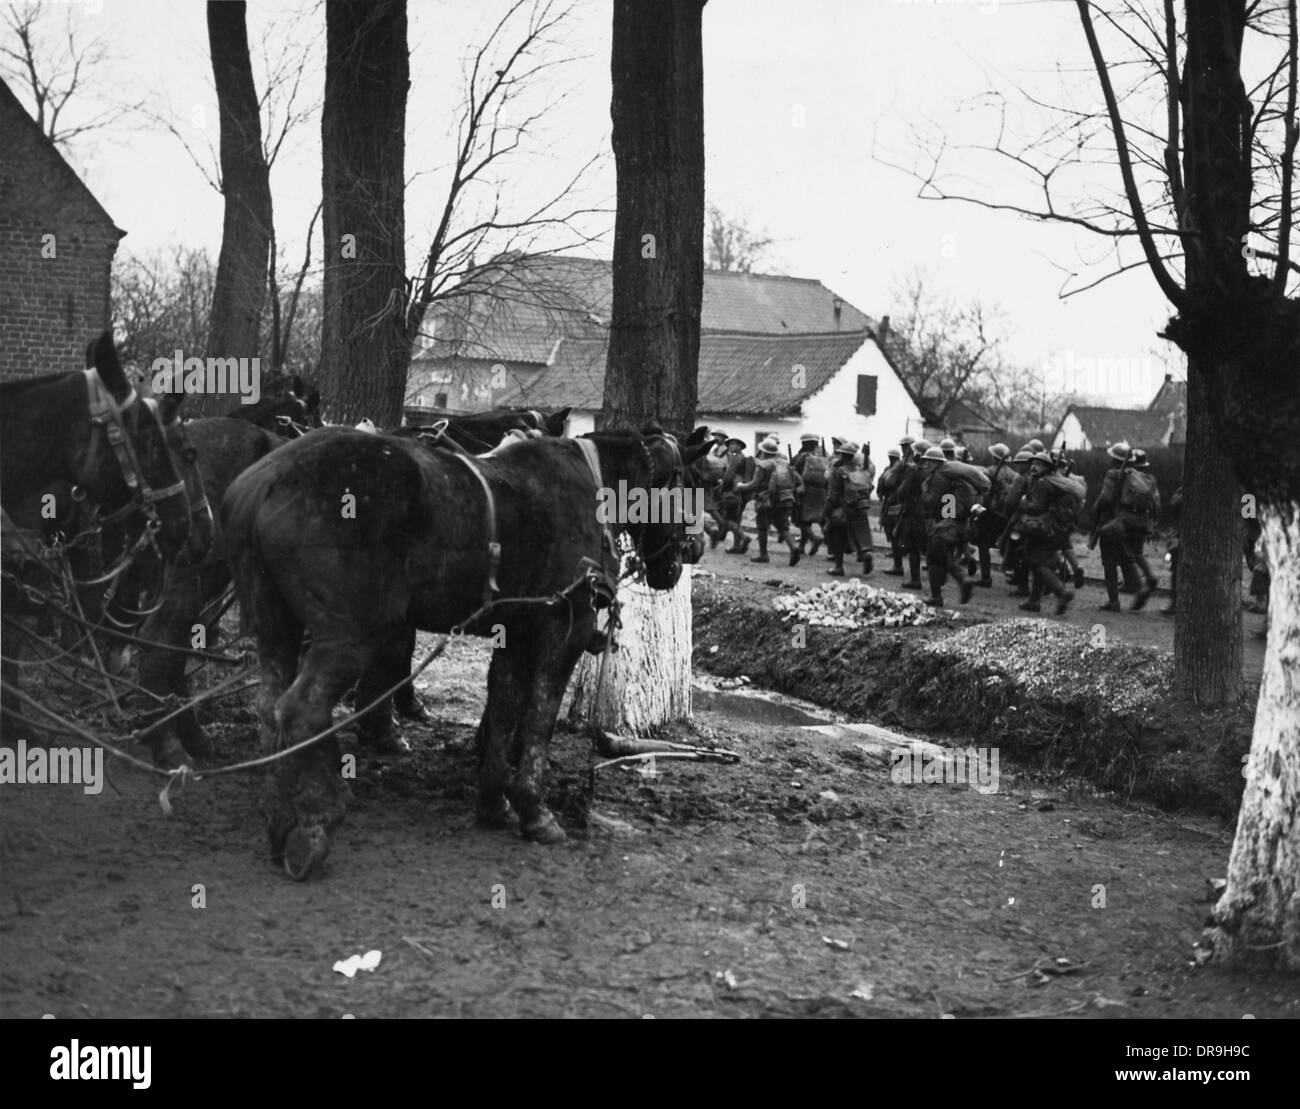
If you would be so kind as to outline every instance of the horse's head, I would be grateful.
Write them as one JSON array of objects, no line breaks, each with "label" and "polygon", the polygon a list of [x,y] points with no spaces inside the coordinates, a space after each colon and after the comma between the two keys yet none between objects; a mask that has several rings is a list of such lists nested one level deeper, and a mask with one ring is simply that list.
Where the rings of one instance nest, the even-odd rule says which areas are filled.
[{"label": "horse's head", "polygon": [[324,426],[320,411],[321,399],[319,389],[313,388],[309,391],[299,376],[294,374],[287,391],[277,396],[258,403],[252,416],[245,416],[264,429],[288,438],[295,438]]},{"label": "horse's head", "polygon": [[702,491],[694,466],[711,448],[706,428],[697,429],[683,442],[653,425],[647,425],[640,434],[626,433],[598,437],[598,442],[617,443],[625,449],[601,454],[604,478],[609,488],[601,494],[604,501],[612,499],[620,515],[613,520],[630,535],[638,551],[648,585],[663,591],[675,587],[684,563],[698,561],[704,549],[702,538]]},{"label": "horse's head", "polygon": [[549,414],[540,414],[541,418],[539,429],[545,437],[560,437],[564,436],[569,416],[571,412],[571,407],[565,407]]},{"label": "horse's head", "polygon": [[185,394],[168,393],[159,401],[145,400],[132,388],[121,366],[110,332],[105,334],[87,347],[87,367],[95,369],[94,380],[88,380],[91,427],[103,428],[103,435],[91,435],[78,484],[99,505],[124,516],[134,509],[155,532],[160,551],[170,559],[183,553],[192,561],[205,555],[212,539],[212,520],[195,463],[196,453],[188,443],[179,413]]}]

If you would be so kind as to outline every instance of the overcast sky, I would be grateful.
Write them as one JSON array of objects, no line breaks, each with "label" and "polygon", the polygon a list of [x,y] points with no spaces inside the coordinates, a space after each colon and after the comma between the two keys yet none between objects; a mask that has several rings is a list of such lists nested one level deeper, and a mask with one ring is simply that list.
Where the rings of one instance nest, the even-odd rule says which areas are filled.
[{"label": "overcast sky", "polygon": [[[958,299],[978,296],[1003,308],[1010,323],[1009,355],[1039,367],[1087,367],[1087,359],[1124,359],[1104,393],[1116,405],[1144,406],[1169,370],[1184,377],[1181,357],[1154,335],[1171,312],[1143,267],[1069,300],[1057,295],[1070,271],[1080,285],[1112,268],[1106,246],[1085,233],[956,202],[918,200],[916,180],[879,160],[911,160],[910,128],[920,124],[943,132],[952,148],[990,140],[989,114],[972,109],[972,99],[991,88],[1024,90],[1051,103],[1083,104],[1096,87],[1078,76],[1088,59],[1074,4],[1061,2],[894,2],[890,0],[709,0],[703,15],[708,199],[777,238],[775,272],[818,278],[872,317],[899,312],[894,286],[909,270],[927,270],[938,288]],[[70,18],[79,35],[102,35],[114,57],[101,68],[102,89],[168,114],[201,153],[218,136],[203,4],[194,0],[90,0],[50,5],[54,19]],[[142,120],[135,127],[73,142],[73,158],[117,224],[128,232],[119,252],[142,253],[179,244],[219,248],[223,207],[176,137]],[[464,60],[508,6],[500,0],[409,0],[412,89],[407,114],[408,263],[413,269],[439,211],[441,172],[452,151]],[[610,3],[582,0],[560,34],[551,56],[573,56],[538,94],[563,97],[529,152],[512,162],[510,200],[521,205],[547,197],[554,183],[609,146]],[[304,101],[320,104],[324,9],[257,0],[247,6],[257,77],[262,80],[262,39],[269,25],[272,51],[307,59]],[[295,133],[272,174],[276,222],[294,259],[320,191],[318,115]],[[1028,198],[1023,185],[955,151],[948,164],[961,187],[995,201]],[[609,155],[589,183],[587,198],[613,207],[614,169]],[[1114,189],[1113,168],[1101,167],[1092,180],[1076,176],[1072,187]]]}]

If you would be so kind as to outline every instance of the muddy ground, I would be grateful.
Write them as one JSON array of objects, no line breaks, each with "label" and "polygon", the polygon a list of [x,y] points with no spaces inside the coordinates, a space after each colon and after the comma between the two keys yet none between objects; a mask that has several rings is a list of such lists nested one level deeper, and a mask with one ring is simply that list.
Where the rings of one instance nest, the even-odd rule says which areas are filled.
[{"label": "muddy ground", "polygon": [[[381,760],[360,751],[352,808],[320,877],[293,884],[268,862],[256,775],[211,778],[187,786],[166,818],[158,807],[159,778],[111,764],[111,786],[90,797],[77,786],[0,786],[0,1017],[567,1016],[606,1017],[899,1016],[1300,1017],[1300,982],[1192,968],[1192,948],[1208,909],[1207,882],[1224,873],[1232,827],[1222,818],[1121,804],[1075,779],[1029,776],[1003,761],[999,792],[987,795],[959,785],[893,785],[887,766],[844,733],[811,730],[818,712],[751,710],[733,696],[702,697],[697,736],[740,753],[736,766],[659,762],[654,779],[623,767],[599,772],[594,799],[585,791],[590,762],[585,738],[561,731],[552,746],[551,801],[571,837],[549,849],[474,825],[473,723],[481,712],[488,647],[462,640],[436,665],[427,695],[441,718],[436,726],[401,725],[415,753]],[[227,701],[213,723],[217,766],[248,756],[254,740],[249,710]],[[349,979],[332,968],[337,961],[373,950],[381,952],[379,967]]]}]

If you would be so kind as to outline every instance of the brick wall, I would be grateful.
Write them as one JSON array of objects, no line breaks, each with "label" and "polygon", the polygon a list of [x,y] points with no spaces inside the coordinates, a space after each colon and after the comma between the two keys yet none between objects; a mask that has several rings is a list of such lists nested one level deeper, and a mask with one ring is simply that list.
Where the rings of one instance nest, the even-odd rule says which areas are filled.
[{"label": "brick wall", "polygon": [[28,114],[5,83],[0,81],[0,256],[0,380],[83,368],[85,347],[110,325],[110,280],[112,259],[121,234],[94,196]]},{"label": "brick wall", "polygon": [[[110,324],[109,296],[111,263],[117,244],[116,232],[82,224],[61,229],[0,220],[0,380],[82,368],[85,346]],[[47,245],[46,235],[53,235],[52,247]]]}]

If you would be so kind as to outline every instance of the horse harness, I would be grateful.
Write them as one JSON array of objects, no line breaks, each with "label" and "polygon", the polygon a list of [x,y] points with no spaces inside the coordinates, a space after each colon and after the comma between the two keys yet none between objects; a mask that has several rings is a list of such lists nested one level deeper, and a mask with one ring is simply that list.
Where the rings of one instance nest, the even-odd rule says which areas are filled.
[{"label": "horse harness", "polygon": [[[71,493],[75,502],[85,500],[84,487],[92,476],[91,471],[96,452],[94,448],[96,437],[102,433],[113,451],[121,474],[131,494],[131,501],[101,520],[101,524],[114,522],[134,511],[141,511],[146,518],[146,530],[153,533],[162,527],[154,504],[177,496],[184,497],[189,517],[210,510],[205,493],[196,505],[190,506],[184,480],[157,490],[151,488],[125,428],[122,415],[139,398],[133,387],[124,401],[118,404],[102,382],[97,371],[92,368],[85,371],[92,434],[81,476]],[[156,401],[145,397],[144,402],[162,437],[164,432]]]}]

